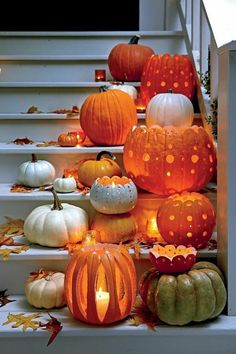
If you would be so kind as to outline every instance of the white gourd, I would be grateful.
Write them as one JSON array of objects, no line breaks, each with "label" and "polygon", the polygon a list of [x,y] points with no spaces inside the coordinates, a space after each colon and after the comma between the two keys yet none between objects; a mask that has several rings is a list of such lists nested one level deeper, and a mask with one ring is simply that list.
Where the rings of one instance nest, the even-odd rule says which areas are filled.
[{"label": "white gourd", "polygon": [[55,169],[53,165],[49,162],[44,160],[37,160],[35,154],[32,154],[32,159],[33,160],[22,163],[18,168],[18,174],[17,178],[18,182],[26,186],[33,187],[38,187],[50,184],[52,183],[55,177]]},{"label": "white gourd", "polygon": [[56,178],[53,183],[53,186],[56,192],[67,193],[68,193],[72,192],[76,190],[76,182],[74,178],[72,177],[64,177],[60,178]]},{"label": "white gourd", "polygon": [[35,208],[27,217],[24,223],[24,234],[30,242],[39,244],[39,245],[51,247],[60,247],[64,246],[68,243],[76,243],[82,241],[83,234],[88,230],[88,216],[85,210],[79,207],[69,204],[60,202],[56,193],[53,189],[52,191],[54,198],[54,205],[45,205]]},{"label": "white gourd", "polygon": [[108,87],[109,90],[115,90],[113,89],[124,91],[122,92],[126,92],[134,101],[136,99],[138,94],[136,88],[134,86],[130,85],[123,84],[117,83],[118,84],[114,84]]}]

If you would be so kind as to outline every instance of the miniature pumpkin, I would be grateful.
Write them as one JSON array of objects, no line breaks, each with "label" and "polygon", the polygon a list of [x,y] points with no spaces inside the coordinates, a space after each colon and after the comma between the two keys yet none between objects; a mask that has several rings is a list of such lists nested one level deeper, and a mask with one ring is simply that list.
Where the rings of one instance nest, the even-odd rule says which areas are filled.
[{"label": "miniature pumpkin", "polygon": [[144,273],[141,278],[139,284],[139,288],[140,294],[144,302],[148,307],[151,312],[158,316],[160,320],[170,325],[177,325],[181,326],[190,323],[191,321],[200,322],[217,317],[223,310],[225,306],[227,296],[225,286],[220,274],[215,265],[208,262],[200,262],[200,266],[197,262],[189,272],[176,275],[160,275],[156,269],[151,269]]},{"label": "miniature pumpkin", "polygon": [[39,271],[30,273],[30,276],[27,278],[25,286],[25,293],[28,303],[37,308],[42,308],[49,309],[61,307],[65,305],[66,301],[64,295],[64,282],[65,274],[61,272],[51,271],[40,269]]},{"label": "miniature pumpkin", "polygon": [[88,230],[88,215],[83,209],[73,205],[65,203],[61,203],[55,191],[53,189],[54,205],[43,205],[35,208],[27,217],[24,223],[24,234],[30,242],[39,244],[39,245],[51,247],[60,247],[64,246],[68,243],[76,243],[82,241],[83,233]]},{"label": "miniature pumpkin", "polygon": [[64,176],[61,178],[56,178],[53,183],[53,186],[56,192],[67,193],[69,193],[75,191],[77,187],[75,179],[72,177],[64,177]]},{"label": "miniature pumpkin", "polygon": [[140,126],[133,129],[129,134],[125,143],[123,159],[126,172],[136,185],[150,192],[160,195],[169,195],[187,190],[188,191],[194,191],[199,190],[209,182],[214,174],[216,167],[216,154],[213,142],[203,127],[191,126],[193,127],[181,127],[179,128],[171,126],[165,127],[154,126],[150,128],[144,126]]},{"label": "miniature pumpkin", "polygon": [[83,143],[86,137],[85,132],[82,130],[84,129],[78,128],[78,130],[67,133],[70,135],[72,134],[76,136],[77,140],[77,144],[79,144]]},{"label": "miniature pumpkin", "polygon": [[98,231],[95,236],[97,242],[106,243],[117,243],[124,242],[129,240],[133,240],[137,232],[137,225],[134,217],[129,213],[120,214],[116,215],[107,215],[100,213],[96,213],[92,222],[91,229]]},{"label": "miniature pumpkin", "polygon": [[119,90],[106,90],[108,91],[93,94],[87,97],[82,106],[80,113],[80,123],[86,134],[93,143],[97,145],[123,145],[126,139],[128,133],[132,126],[137,123],[137,117],[135,104],[128,94]]},{"label": "miniature pumpkin", "polygon": [[215,212],[210,200],[203,195],[198,193],[194,193],[182,192],[184,193],[171,196],[163,202],[158,212],[157,219],[158,228],[165,241],[172,244],[181,245],[192,246],[197,249],[202,248],[206,245],[211,237],[215,224]]},{"label": "miniature pumpkin", "polygon": [[137,201],[138,196],[137,193],[137,189],[134,183],[129,178],[125,177],[120,177],[116,176],[110,177],[104,176],[106,177],[99,178],[94,182],[90,191],[90,201],[94,208],[98,211],[105,214],[119,214],[127,212],[133,209]]},{"label": "miniature pumpkin", "polygon": [[194,68],[191,59],[186,55],[181,55],[177,54],[173,55],[167,54],[162,55],[153,55],[147,60],[143,69],[141,80],[141,86],[140,90],[141,96],[145,104],[147,105],[151,98],[155,95],[161,93],[166,93],[169,88],[175,93],[180,93],[186,96],[192,101],[195,91],[196,84]]},{"label": "miniature pumpkin", "polygon": [[77,145],[77,134],[75,134],[72,132],[73,133],[60,134],[58,138],[58,144],[63,147],[73,147]]},{"label": "miniature pumpkin", "polygon": [[121,246],[106,244],[95,244],[97,245],[84,247],[74,254],[67,267],[65,281],[65,293],[69,310],[74,318],[92,324],[106,324],[118,321],[128,316],[134,304],[136,297],[136,271],[131,257],[125,249]]},{"label": "miniature pumpkin", "polygon": [[[99,177],[107,176],[111,177],[115,175],[119,176],[123,175],[119,166],[115,161],[116,157],[108,151],[102,151],[97,155],[96,159],[91,159],[83,160],[79,162],[78,173],[78,177],[80,182],[85,186],[91,187],[95,180]],[[104,155],[108,155],[110,157],[104,157]]]},{"label": "miniature pumpkin", "polygon": [[131,38],[129,44],[121,43],[115,46],[111,51],[108,57],[108,65],[112,76],[115,80],[124,81],[140,81],[143,68],[146,61],[154,52],[150,47],[137,44],[141,36],[137,35]]},{"label": "miniature pumpkin", "polygon": [[120,90],[127,93],[134,101],[136,99],[138,94],[137,90],[134,86],[130,85],[124,84],[121,82],[113,82],[111,86],[108,87],[108,90],[113,90],[115,89]]},{"label": "miniature pumpkin", "polygon": [[32,153],[32,159],[33,160],[22,163],[18,168],[18,174],[17,178],[18,182],[26,186],[33,187],[38,187],[50,184],[52,183],[55,177],[55,169],[53,165],[49,162],[45,160],[37,160],[36,155]]},{"label": "miniature pumpkin", "polygon": [[191,126],[194,118],[194,113],[193,106],[190,100],[185,96],[181,94],[173,94],[170,89],[169,92],[155,95],[149,102],[147,106],[146,111],[145,121],[147,126],[150,127],[154,125],[165,126],[171,125],[179,127],[182,126]]}]

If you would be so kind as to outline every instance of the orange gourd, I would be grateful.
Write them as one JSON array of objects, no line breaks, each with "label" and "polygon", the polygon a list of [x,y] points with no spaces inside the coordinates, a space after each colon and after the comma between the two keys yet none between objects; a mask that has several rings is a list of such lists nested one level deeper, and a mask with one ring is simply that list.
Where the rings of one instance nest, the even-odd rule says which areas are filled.
[{"label": "orange gourd", "polygon": [[128,316],[134,304],[136,296],[136,271],[131,257],[124,247],[115,245],[105,244],[96,244],[96,245],[83,247],[72,257],[67,268],[65,279],[65,294],[68,306],[71,313],[74,318],[92,324],[106,324],[118,321]]},{"label": "orange gourd", "polygon": [[210,201],[203,195],[198,193],[194,193],[182,192],[184,193],[171,196],[165,201],[163,203],[159,209],[157,217],[157,223],[160,232],[165,241],[172,244],[181,245],[192,246],[198,249],[203,248],[208,242],[212,235],[215,224],[215,211]]},{"label": "orange gourd", "polygon": [[77,145],[77,136],[75,134],[71,133],[60,134],[58,138],[58,144],[63,147],[73,147]]},{"label": "orange gourd", "polygon": [[143,68],[146,61],[154,52],[150,47],[138,44],[140,36],[136,35],[137,36],[132,37],[129,43],[121,43],[115,46],[111,51],[108,57],[108,65],[112,76],[115,80],[126,81],[140,81]]},{"label": "orange gourd", "polygon": [[140,91],[143,102],[147,105],[151,98],[155,95],[161,93],[166,93],[170,89],[175,93],[180,93],[186,96],[192,101],[195,91],[196,84],[193,64],[188,56],[175,54],[176,55],[165,54],[163,55],[152,55],[147,61],[143,69],[141,80],[141,87]]},{"label": "orange gourd", "polygon": [[165,196],[186,191],[195,191],[199,190],[209,182],[214,174],[216,167],[216,153],[213,142],[203,127],[191,126],[193,127],[178,127],[169,126],[165,127],[155,126],[148,128],[145,126],[140,126],[133,129],[129,134],[125,143],[123,160],[125,169],[128,175],[134,182],[139,187],[156,194]]},{"label": "orange gourd", "polygon": [[93,94],[87,97],[81,108],[80,115],[80,120],[81,126],[89,138],[94,144],[108,146],[119,145],[123,145],[129,131],[133,125],[137,124],[137,119],[136,108],[134,102],[128,94],[119,90],[109,90],[107,91]]}]

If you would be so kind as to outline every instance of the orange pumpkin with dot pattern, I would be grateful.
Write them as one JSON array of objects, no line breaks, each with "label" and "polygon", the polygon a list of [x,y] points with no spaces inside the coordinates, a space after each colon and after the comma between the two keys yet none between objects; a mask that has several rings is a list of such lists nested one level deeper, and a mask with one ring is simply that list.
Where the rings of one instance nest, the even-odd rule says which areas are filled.
[{"label": "orange pumpkin with dot pattern", "polygon": [[198,193],[192,192],[194,193],[182,192],[184,193],[171,196],[163,202],[158,212],[157,219],[158,228],[165,241],[172,244],[179,245],[193,246],[197,249],[202,248],[206,245],[211,237],[215,224],[215,211],[210,201],[204,196]]},{"label": "orange pumpkin with dot pattern", "polygon": [[139,126],[133,128],[129,133],[125,142],[123,160],[125,169],[128,175],[138,187],[161,196],[165,196],[186,191],[195,191],[199,190],[209,182],[214,174],[216,167],[216,151],[212,140],[203,127],[194,126],[190,127],[179,127],[167,126],[165,127],[155,126],[148,128],[145,126]]},{"label": "orange pumpkin with dot pattern", "polygon": [[167,54],[162,55],[152,55],[146,62],[143,71],[141,79],[141,87],[140,91],[143,102],[147,105],[151,98],[157,94],[162,93],[166,93],[170,89],[175,93],[180,93],[186,96],[191,100],[193,99],[196,84],[193,65],[191,61],[187,55],[179,55],[177,54],[173,55]]}]

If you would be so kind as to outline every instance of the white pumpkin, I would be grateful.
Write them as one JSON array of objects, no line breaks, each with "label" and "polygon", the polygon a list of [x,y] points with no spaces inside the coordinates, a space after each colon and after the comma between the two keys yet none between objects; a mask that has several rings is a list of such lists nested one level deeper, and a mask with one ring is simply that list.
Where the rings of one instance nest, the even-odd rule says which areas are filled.
[{"label": "white pumpkin", "polygon": [[36,155],[32,153],[32,159],[33,160],[22,163],[18,168],[18,176],[17,178],[18,182],[26,186],[33,187],[38,187],[50,184],[52,183],[55,177],[55,169],[53,165],[49,162],[44,160],[37,160]]},{"label": "white pumpkin", "polygon": [[74,178],[72,177],[63,177],[61,178],[56,178],[53,183],[53,186],[56,192],[67,193],[69,193],[75,191],[77,186],[76,187],[76,182]]},{"label": "white pumpkin", "polygon": [[61,272],[47,271],[41,269],[37,272],[32,272],[26,281],[25,288],[25,293],[27,300],[29,304],[37,308],[41,308],[50,309],[64,306],[66,303],[64,295],[64,282],[65,274]]},{"label": "white pumpkin", "polygon": [[131,85],[129,85],[123,84],[118,82],[117,84],[114,84],[108,87],[109,90],[114,90],[112,89],[120,90],[127,93],[134,101],[137,97],[138,93],[135,87]]},{"label": "white pumpkin", "polygon": [[193,106],[190,100],[184,95],[180,94],[175,94],[170,92],[168,93],[163,93],[155,95],[150,101],[147,106],[146,110],[146,114],[145,118],[147,127],[150,127],[154,125],[165,126],[172,125],[177,127],[186,126],[191,126],[193,121],[194,115],[194,111]]},{"label": "white pumpkin", "polygon": [[60,247],[64,246],[68,243],[76,243],[82,241],[83,234],[88,230],[88,216],[85,210],[79,207],[69,204],[60,202],[55,191],[51,190],[54,196],[54,205],[45,205],[35,208],[27,217],[24,223],[24,234],[30,242],[39,244],[39,245],[51,247]]}]

